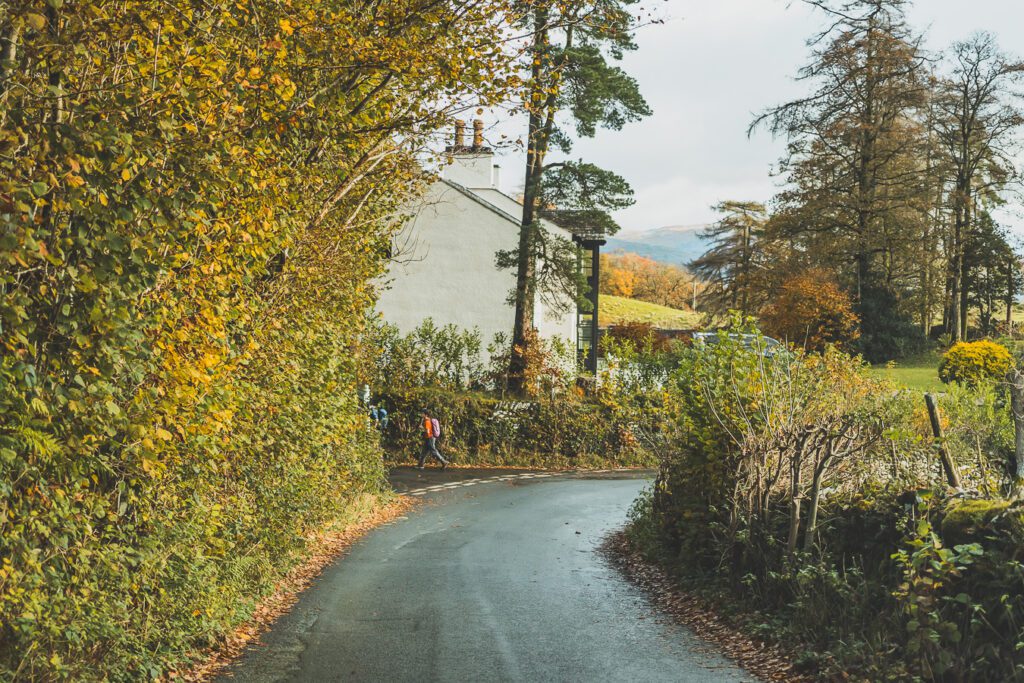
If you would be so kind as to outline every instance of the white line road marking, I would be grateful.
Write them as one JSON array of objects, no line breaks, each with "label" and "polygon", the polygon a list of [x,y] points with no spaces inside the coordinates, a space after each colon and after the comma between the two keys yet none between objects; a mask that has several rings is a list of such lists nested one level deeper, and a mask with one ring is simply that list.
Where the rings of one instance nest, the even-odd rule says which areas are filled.
[{"label": "white line road marking", "polygon": [[631,468],[619,468],[615,469],[589,470],[569,470],[560,472],[542,473],[521,473],[482,478],[478,478],[433,485],[406,491],[407,495],[422,496],[428,493],[441,491],[487,483],[494,483],[528,479],[547,478],[578,474],[592,474],[630,472]]}]

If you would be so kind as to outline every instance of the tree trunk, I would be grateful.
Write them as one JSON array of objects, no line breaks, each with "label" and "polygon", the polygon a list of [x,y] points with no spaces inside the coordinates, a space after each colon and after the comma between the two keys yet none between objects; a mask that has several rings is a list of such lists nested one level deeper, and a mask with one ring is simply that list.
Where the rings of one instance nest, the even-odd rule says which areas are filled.
[{"label": "tree trunk", "polygon": [[791,490],[790,513],[790,525],[787,546],[788,555],[793,555],[796,550],[799,537],[801,511],[802,507],[801,477],[802,469],[802,458],[808,435],[804,434],[797,440],[797,448],[794,453],[791,465]]},{"label": "tree trunk", "polygon": [[970,282],[967,278],[963,278],[961,283],[959,312],[960,316],[959,320],[960,330],[960,338],[965,341],[968,341],[969,321],[969,306]]},{"label": "tree trunk", "polygon": [[0,38],[0,100],[2,100],[7,91],[7,82],[14,67],[7,66],[15,62],[17,55],[17,48],[20,37],[21,26],[12,25],[8,29]]},{"label": "tree trunk", "polygon": [[921,298],[920,319],[923,336],[927,338],[930,334],[931,322],[931,236],[932,223],[930,213],[926,220],[923,238],[924,245],[920,275]]},{"label": "tree trunk", "polygon": [[970,155],[969,142],[965,139],[962,143],[960,153],[962,166],[958,172],[954,197],[955,211],[953,242],[953,281],[951,322],[954,342],[966,340],[967,330],[967,304],[969,289],[966,280],[966,247],[972,220],[971,210],[972,192],[972,178],[967,166]]},{"label": "tree trunk", "polygon": [[963,340],[961,324],[961,295],[963,271],[963,245],[962,241],[963,223],[963,207],[957,207],[955,218],[952,244],[953,250],[951,268],[950,307],[948,321],[953,343]]},{"label": "tree trunk", "polygon": [[1005,300],[1006,308],[1006,333],[1012,336],[1013,332],[1013,306],[1015,295],[1015,280],[1014,276],[1015,264],[1011,257],[1008,263],[1006,296]]},{"label": "tree trunk", "polygon": [[537,198],[546,148],[541,112],[534,99],[539,100],[542,94],[542,54],[548,43],[548,14],[545,8],[535,10],[534,25],[533,52],[535,56],[532,67],[531,107],[529,116],[527,158],[524,188],[523,208],[517,255],[517,272],[515,296],[515,314],[508,377],[509,391],[520,396],[525,392],[528,353],[532,335],[536,290],[536,262],[534,256],[534,245]]},{"label": "tree trunk", "polygon": [[528,134],[527,165],[524,190],[523,209],[517,259],[516,309],[509,369],[509,389],[519,395],[525,394],[529,346],[533,341],[535,300],[537,291],[536,275],[537,261],[536,247],[539,224],[537,212],[549,143],[554,132],[563,67],[574,42],[575,31],[571,21],[565,28],[561,54],[555,63],[548,65],[549,82],[544,82],[545,54],[550,48],[550,10],[542,5],[534,10],[533,60],[531,68],[530,107]]},{"label": "tree trunk", "polygon": [[803,547],[805,551],[810,551],[813,547],[815,542],[816,526],[819,506],[821,481],[828,462],[831,456],[827,453],[821,463],[815,468],[810,497],[810,505],[804,539]]}]

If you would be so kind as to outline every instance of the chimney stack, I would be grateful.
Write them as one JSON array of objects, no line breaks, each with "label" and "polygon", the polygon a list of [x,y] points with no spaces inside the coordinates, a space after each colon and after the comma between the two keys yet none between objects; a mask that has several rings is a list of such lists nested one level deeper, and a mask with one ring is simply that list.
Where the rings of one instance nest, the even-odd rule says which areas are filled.
[{"label": "chimney stack", "polygon": [[466,123],[462,120],[455,120],[455,128],[454,149],[459,150],[465,146],[465,133]]},{"label": "chimney stack", "polygon": [[484,141],[483,132],[484,122],[480,119],[475,119],[473,122],[474,133],[473,144],[473,150],[480,150],[483,146]]},{"label": "chimney stack", "polygon": [[493,150],[485,145],[484,136],[484,122],[478,118],[473,122],[473,137],[471,145],[466,145],[467,129],[466,121],[456,119],[454,144],[447,147],[448,161],[443,170],[444,179],[467,188],[495,188],[498,182],[497,170],[493,168],[494,154]]}]

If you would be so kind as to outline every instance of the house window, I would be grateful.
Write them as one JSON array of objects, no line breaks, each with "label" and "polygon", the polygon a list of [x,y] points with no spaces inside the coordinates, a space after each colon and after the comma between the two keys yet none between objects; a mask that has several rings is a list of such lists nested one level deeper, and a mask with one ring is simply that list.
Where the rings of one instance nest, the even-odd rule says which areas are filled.
[{"label": "house window", "polygon": [[593,277],[593,251],[590,249],[581,249],[582,273],[588,281]]},{"label": "house window", "polygon": [[583,314],[579,316],[578,329],[578,350],[582,357],[586,357],[590,353],[591,349],[594,331],[594,323],[593,316],[588,314]]}]

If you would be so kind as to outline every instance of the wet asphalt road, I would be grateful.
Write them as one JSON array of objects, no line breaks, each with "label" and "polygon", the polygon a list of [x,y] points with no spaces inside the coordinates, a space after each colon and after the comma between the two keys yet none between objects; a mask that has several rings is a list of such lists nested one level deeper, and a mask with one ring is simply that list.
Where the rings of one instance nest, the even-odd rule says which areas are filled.
[{"label": "wet asphalt road", "polygon": [[[372,532],[319,578],[289,614],[244,655],[223,680],[248,682],[293,681],[660,681],[730,682],[754,680],[683,628],[659,617],[638,589],[626,581],[594,551],[605,535],[623,525],[628,507],[648,480],[636,474],[556,475],[537,478],[517,472],[427,471],[401,470],[391,477],[397,489],[418,493],[424,503],[406,518]],[[515,477],[504,481],[480,481],[495,474]],[[448,484],[453,488],[423,492],[424,488]]]}]

